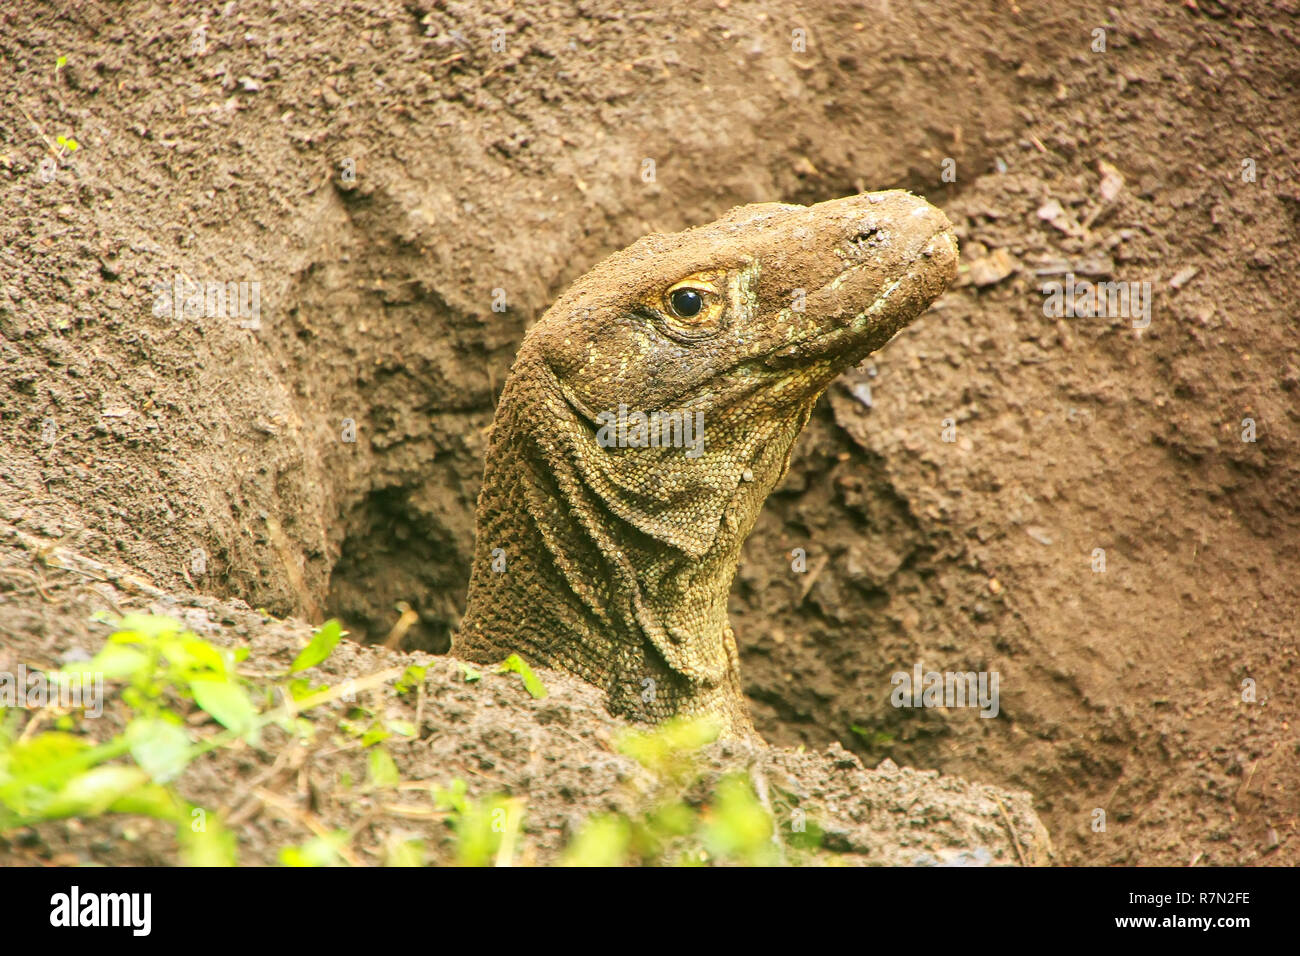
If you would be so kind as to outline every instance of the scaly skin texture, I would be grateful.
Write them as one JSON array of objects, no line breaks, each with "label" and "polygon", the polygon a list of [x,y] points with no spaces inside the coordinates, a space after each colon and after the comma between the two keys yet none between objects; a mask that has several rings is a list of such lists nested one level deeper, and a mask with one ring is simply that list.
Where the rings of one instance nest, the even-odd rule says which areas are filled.
[{"label": "scaly skin texture", "polygon": [[[727,598],[740,554],[764,501],[787,469],[791,449],[818,398],[835,377],[887,342],[938,298],[957,271],[957,243],[942,212],[905,192],[889,190],[804,207],[771,203],[738,207],[716,222],[672,235],[650,235],[600,263],[568,289],[525,337],[497,407],[477,515],[477,539],[467,610],[452,653],[487,663],[516,651],[528,662],[566,670],[606,690],[611,711],[634,720],[659,721],[674,715],[715,714],[732,736],[754,735],[740,680],[735,636],[727,620]],[[621,444],[603,415],[622,407],[633,413],[687,413],[702,424],[702,442],[681,447],[636,447],[646,436],[633,429]]]}]

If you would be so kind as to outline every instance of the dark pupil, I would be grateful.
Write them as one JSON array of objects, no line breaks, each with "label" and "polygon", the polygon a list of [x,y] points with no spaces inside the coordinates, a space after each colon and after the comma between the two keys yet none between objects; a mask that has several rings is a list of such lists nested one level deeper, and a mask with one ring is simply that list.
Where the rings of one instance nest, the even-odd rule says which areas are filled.
[{"label": "dark pupil", "polygon": [[671,295],[671,305],[676,314],[685,318],[694,317],[699,313],[702,307],[702,298],[698,292],[688,289],[675,290]]}]

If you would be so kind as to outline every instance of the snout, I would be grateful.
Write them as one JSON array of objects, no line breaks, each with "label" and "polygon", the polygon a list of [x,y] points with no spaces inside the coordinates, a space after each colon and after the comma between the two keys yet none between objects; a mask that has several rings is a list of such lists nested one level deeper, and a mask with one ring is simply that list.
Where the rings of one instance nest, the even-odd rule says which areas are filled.
[{"label": "snout", "polygon": [[896,332],[916,318],[942,293],[957,273],[958,249],[952,226],[943,212],[921,198],[899,189],[852,196],[811,206],[808,211],[818,223],[819,262],[809,263],[807,273],[824,276],[822,284],[807,295],[805,314],[809,328],[797,341],[775,353],[770,360],[780,363],[830,359],[826,372],[832,374],[886,343]]},{"label": "snout", "polygon": [[874,257],[883,264],[901,265],[925,257],[945,257],[949,247],[955,257],[955,240],[952,236],[952,225],[944,213],[924,199],[902,190],[889,190],[848,197],[825,204],[828,216],[836,221],[841,239],[840,248],[847,263]]},{"label": "snout", "polygon": [[952,225],[943,212],[925,200],[900,189],[856,195],[813,206],[824,218],[823,234],[829,241],[827,263],[832,270],[819,298],[831,326],[862,325],[872,310],[888,325],[911,320],[947,287],[957,273],[958,249]]}]

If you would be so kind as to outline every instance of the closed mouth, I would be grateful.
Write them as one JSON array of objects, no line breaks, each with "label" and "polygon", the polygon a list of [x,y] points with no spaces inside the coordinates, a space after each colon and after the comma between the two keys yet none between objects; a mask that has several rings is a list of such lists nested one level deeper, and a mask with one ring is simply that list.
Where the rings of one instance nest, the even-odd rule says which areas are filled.
[{"label": "closed mouth", "polygon": [[[950,227],[933,234],[921,251],[910,260],[903,274],[884,287],[867,307],[847,323],[780,347],[760,360],[767,368],[786,369],[796,365],[849,352],[852,343],[878,327],[874,321],[900,289],[917,284],[932,271],[930,265],[937,253],[951,253],[955,263],[957,248],[956,237]],[[923,307],[903,312],[895,322],[890,337],[924,311]],[[865,265],[865,260],[850,263],[832,282],[839,283],[848,275]],[[856,238],[849,244],[861,246],[862,239]],[[872,349],[882,347],[887,339]]]}]

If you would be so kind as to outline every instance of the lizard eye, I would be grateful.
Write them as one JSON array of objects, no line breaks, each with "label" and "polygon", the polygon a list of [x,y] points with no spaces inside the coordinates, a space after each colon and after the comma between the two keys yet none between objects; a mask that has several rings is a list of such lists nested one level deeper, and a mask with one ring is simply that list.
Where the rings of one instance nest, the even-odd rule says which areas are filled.
[{"label": "lizard eye", "polygon": [[715,332],[722,322],[725,312],[725,290],[726,275],[718,269],[688,275],[665,290],[656,310],[670,335],[694,339]]},{"label": "lizard eye", "polygon": [[703,307],[703,297],[698,290],[691,288],[678,288],[669,293],[669,304],[673,313],[680,318],[691,318],[697,316]]}]

